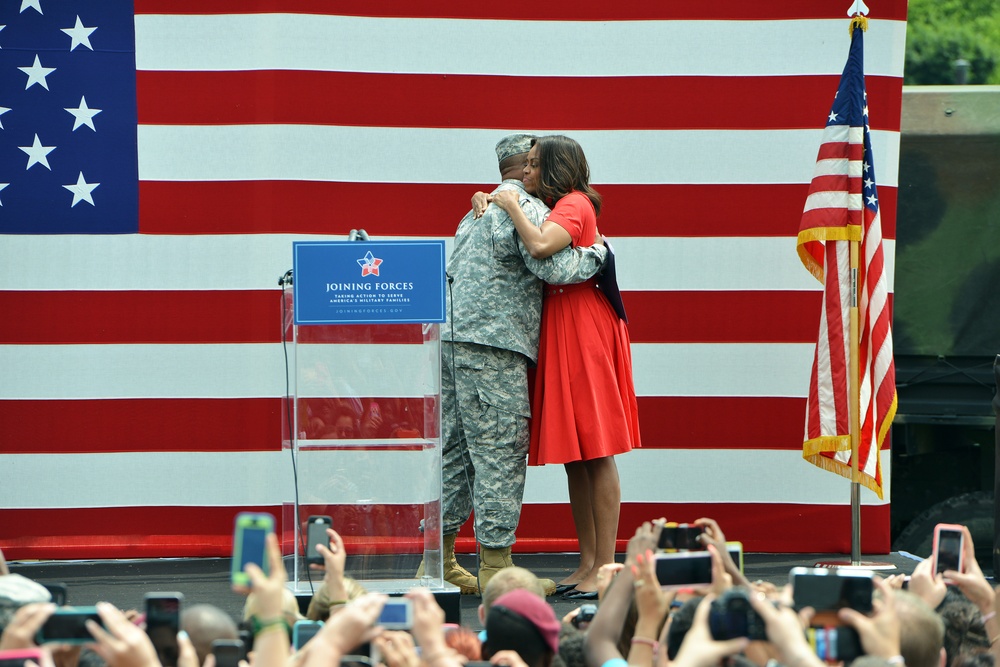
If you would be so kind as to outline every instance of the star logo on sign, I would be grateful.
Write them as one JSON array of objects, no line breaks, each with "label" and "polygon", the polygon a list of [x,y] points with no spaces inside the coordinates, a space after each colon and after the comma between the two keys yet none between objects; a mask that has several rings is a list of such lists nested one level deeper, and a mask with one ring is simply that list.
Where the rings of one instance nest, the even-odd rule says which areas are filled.
[{"label": "star logo on sign", "polygon": [[96,131],[93,121],[93,117],[102,111],[101,109],[93,109],[88,107],[84,96],[82,96],[79,107],[75,108],[65,108],[65,110],[74,116],[75,120],[72,130],[74,131],[80,127],[85,125]]},{"label": "star logo on sign", "polygon": [[[6,24],[0,24],[0,31],[2,31],[6,26]],[[2,48],[1,46],[0,48]]]},{"label": "star logo on sign", "polygon": [[57,68],[46,68],[41,65],[38,55],[36,53],[33,65],[29,67],[19,67],[18,69],[27,74],[28,78],[25,88],[25,90],[29,89],[32,85],[38,84],[47,90],[50,90],[47,84],[46,77]]},{"label": "star logo on sign", "polygon": [[37,134],[35,134],[32,146],[22,147],[18,147],[28,155],[27,170],[36,164],[41,164],[51,171],[51,168],[47,160],[47,155],[57,147],[53,146],[43,146],[41,143]]},{"label": "star logo on sign", "polygon": [[78,176],[78,180],[76,184],[63,185],[63,187],[73,193],[73,199],[71,208],[76,206],[80,201],[85,201],[93,206],[95,206],[91,193],[101,183],[87,183],[81,171]]},{"label": "star logo on sign", "polygon": [[[0,116],[10,111],[12,109],[4,107],[0,107]],[[0,129],[4,129],[3,126],[2,121],[0,121]]]},{"label": "star logo on sign", "polygon": [[379,276],[379,267],[383,260],[378,258],[375,258],[369,250],[364,258],[356,260],[362,269],[362,277],[370,275]]},{"label": "star logo on sign", "polygon": [[19,13],[23,13],[26,9],[31,8],[36,10],[39,14],[43,14],[40,4],[41,0],[22,0],[20,9]]},{"label": "star logo on sign", "polygon": [[85,27],[82,22],[79,16],[77,16],[75,24],[73,28],[65,28],[60,30],[71,37],[71,45],[70,50],[73,51],[78,46],[82,45],[93,51],[89,37],[98,27]]},{"label": "star logo on sign", "polygon": [[[1,191],[6,188],[9,184],[10,183],[0,183],[0,191]],[[0,201],[0,207],[2,207],[2,201]]]}]

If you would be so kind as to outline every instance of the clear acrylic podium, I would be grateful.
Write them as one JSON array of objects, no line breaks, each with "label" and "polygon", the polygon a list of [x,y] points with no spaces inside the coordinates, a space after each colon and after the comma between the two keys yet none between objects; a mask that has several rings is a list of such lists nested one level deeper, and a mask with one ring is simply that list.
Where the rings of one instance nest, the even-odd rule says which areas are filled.
[{"label": "clear acrylic podium", "polygon": [[[347,554],[346,574],[370,591],[399,594],[420,585],[437,592],[459,589],[443,581],[441,519],[440,341],[438,324],[294,325],[292,291],[282,293],[283,338],[290,372],[283,439],[295,462],[295,498],[281,510],[286,554],[293,553],[294,563],[289,569],[289,586],[297,596],[308,596],[322,583],[322,571],[310,570],[305,559],[306,521],[313,515],[330,516],[333,528],[343,537]],[[425,564],[423,577],[415,577],[422,558]]]}]

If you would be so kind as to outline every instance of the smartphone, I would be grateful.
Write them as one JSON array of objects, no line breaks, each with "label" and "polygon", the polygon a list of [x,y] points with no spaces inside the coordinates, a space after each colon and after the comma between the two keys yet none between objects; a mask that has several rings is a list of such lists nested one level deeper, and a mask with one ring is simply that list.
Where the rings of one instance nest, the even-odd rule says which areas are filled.
[{"label": "smartphone", "polygon": [[934,529],[933,550],[932,554],[935,574],[951,570],[962,573],[964,564],[963,560],[964,534],[961,525],[947,524],[937,524]]},{"label": "smartphone", "polygon": [[179,592],[153,592],[145,594],[146,631],[157,652],[162,667],[176,667],[179,651],[177,640],[177,635],[180,630],[180,617],[183,594]]},{"label": "smartphone", "polygon": [[239,640],[216,639],[212,643],[212,653],[215,657],[216,667],[238,667],[239,661],[245,659],[246,657],[243,641]]},{"label": "smartphone", "polygon": [[849,663],[864,654],[859,635],[853,627],[843,625],[838,627],[811,627],[806,629],[807,640],[817,657],[831,664],[840,663]]},{"label": "smartphone", "polygon": [[708,585],[712,584],[712,565],[711,554],[706,551],[683,551],[657,554],[655,558],[655,569],[658,580],[662,588],[669,589]]},{"label": "smartphone", "polygon": [[597,605],[591,604],[583,604],[579,609],[579,611],[575,617],[571,621],[572,625],[578,629],[586,629],[592,621],[597,611]]},{"label": "smartphone", "polygon": [[233,553],[231,563],[231,580],[234,585],[250,587],[250,580],[244,569],[247,564],[254,563],[260,566],[266,576],[269,572],[269,566],[266,554],[266,546],[265,539],[268,534],[274,532],[275,521],[273,515],[266,513],[253,513],[243,512],[236,515],[233,545]]},{"label": "smartphone", "polygon": [[31,660],[37,665],[43,665],[43,651],[39,648],[24,649],[0,650],[0,667],[24,667],[26,661]]},{"label": "smartphone", "polygon": [[58,606],[63,606],[67,605],[68,595],[67,585],[64,583],[52,583],[48,584],[42,583],[41,585],[49,591],[51,597],[51,601]]},{"label": "smartphone", "polygon": [[840,608],[850,608],[865,614],[871,614],[874,585],[873,580],[873,572],[868,570],[858,570],[854,571],[796,567],[790,571],[790,581],[793,589],[794,609],[798,611],[805,607],[812,607],[816,612],[812,622],[816,625],[824,625],[837,626],[841,625],[836,613]]},{"label": "smartphone", "polygon": [[741,542],[737,541],[726,541],[726,547],[728,552],[734,563],[737,565],[740,572],[744,574],[744,569],[743,546]]},{"label": "smartphone", "polygon": [[293,632],[292,643],[293,647],[296,651],[301,649],[323,626],[323,622],[311,621],[297,621],[293,627]]},{"label": "smartphone", "polygon": [[413,619],[413,613],[412,602],[407,598],[395,597],[387,600],[376,624],[390,630],[408,630],[412,627]]},{"label": "smartphone", "polygon": [[657,549],[666,551],[683,550],[705,550],[705,546],[698,538],[703,532],[703,528],[692,524],[668,522],[661,530]]},{"label": "smartphone", "polygon": [[36,636],[36,643],[40,645],[44,643],[54,642],[72,644],[81,644],[95,642],[94,638],[86,627],[86,620],[90,619],[103,626],[103,623],[95,607],[91,606],[84,607],[66,607],[58,608],[49,618],[39,630]]},{"label": "smartphone", "polygon": [[307,518],[307,539],[306,560],[307,564],[314,564],[323,565],[324,561],[323,556],[315,549],[319,543],[328,548],[330,547],[330,539],[326,531],[332,526],[332,521],[331,517],[323,515],[314,515]]}]

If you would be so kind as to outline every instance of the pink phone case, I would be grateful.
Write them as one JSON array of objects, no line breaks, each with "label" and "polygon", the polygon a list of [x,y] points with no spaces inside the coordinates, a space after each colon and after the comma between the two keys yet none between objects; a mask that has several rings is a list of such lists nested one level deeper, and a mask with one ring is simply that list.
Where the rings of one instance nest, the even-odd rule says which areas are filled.
[{"label": "pink phone case", "polygon": [[960,537],[958,556],[958,566],[957,571],[961,572],[964,571],[964,537],[963,526],[954,524],[936,524],[934,531],[932,556],[933,562],[933,573],[938,573],[938,560],[940,536],[942,531],[953,531],[958,533]]},{"label": "pink phone case", "polygon": [[29,648],[27,649],[22,649],[4,650],[0,651],[0,662],[10,663],[9,662],[19,661],[23,664],[24,660],[31,660],[38,665],[42,664],[43,649],[37,648]]}]

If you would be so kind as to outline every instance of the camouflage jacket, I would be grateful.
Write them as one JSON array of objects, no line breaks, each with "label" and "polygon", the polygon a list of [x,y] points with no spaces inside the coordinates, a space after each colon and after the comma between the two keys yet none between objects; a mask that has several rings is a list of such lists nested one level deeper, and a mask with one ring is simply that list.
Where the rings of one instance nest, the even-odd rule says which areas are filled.
[{"label": "camouflage jacket", "polygon": [[[449,318],[453,322],[442,326],[441,339],[482,344],[521,353],[534,363],[537,359],[543,283],[564,284],[581,282],[595,275],[602,266],[607,254],[605,246],[566,248],[543,260],[533,259],[520,239],[509,215],[495,205],[490,205],[480,219],[474,219],[471,210],[460,222],[447,268],[452,283],[449,290]],[[511,190],[518,192],[521,208],[532,223],[540,226],[550,211],[543,203],[525,192],[520,181],[507,179],[494,191]]]}]

